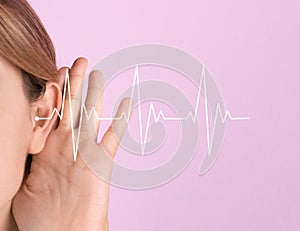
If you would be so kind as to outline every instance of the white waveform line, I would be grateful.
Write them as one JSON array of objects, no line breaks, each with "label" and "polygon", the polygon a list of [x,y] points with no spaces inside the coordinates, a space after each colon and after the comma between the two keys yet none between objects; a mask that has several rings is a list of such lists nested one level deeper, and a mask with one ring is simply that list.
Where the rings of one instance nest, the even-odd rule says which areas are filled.
[{"label": "white waveform line", "polygon": [[[73,127],[74,122],[72,106],[72,102],[70,88],[70,84],[69,72],[68,68],[66,71],[66,75],[64,84],[63,97],[62,103],[61,114],[56,107],[54,109],[51,114],[50,117],[42,117],[36,116],[35,119],[36,121],[41,120],[48,120],[52,119],[55,113],[57,114],[60,120],[62,120],[63,119],[65,103],[66,88],[68,85],[68,98],[70,106],[70,121],[72,136],[73,158],[75,162],[77,158],[77,156],[78,146],[80,134],[80,129],[79,130],[77,138],[77,140],[75,143],[75,131]],[[82,128],[81,127],[82,117],[80,120],[79,128]]]},{"label": "white waveform line", "polygon": [[[198,112],[201,92],[203,86],[204,104],[205,102],[206,129],[207,139],[208,155],[210,155],[218,116],[220,117],[223,124],[227,119],[232,120],[247,120],[251,117],[233,117],[229,111],[230,110],[225,110],[224,116],[221,109],[220,103],[217,103],[216,108],[214,119],[211,140],[210,137],[209,125],[208,116],[208,107],[207,96],[206,83],[205,66],[203,65],[198,89],[197,98],[195,106],[195,110],[190,112],[184,117],[167,117],[160,109],[157,114],[153,103],[150,103],[146,126],[144,134],[143,135],[142,113],[140,104],[138,104],[139,122],[139,128],[141,148],[141,154],[144,155],[151,117],[151,115],[156,123],[161,119],[167,121],[182,121],[191,119],[195,123],[197,119]],[[119,117],[99,117],[94,106],[91,109],[89,113],[84,103],[80,106],[85,115],[86,119],[89,120],[93,115],[98,120],[111,121],[125,119],[128,124],[130,117],[130,112],[132,108],[132,100],[130,102],[128,112],[122,112]],[[70,104],[70,115],[73,115],[72,109],[69,74],[67,70],[65,81],[63,94],[62,109],[62,113],[59,112],[57,108],[53,110],[50,117],[36,117],[36,120],[47,120],[52,119],[56,112],[61,121],[63,119],[63,115],[65,103],[66,86],[68,85],[68,97]],[[78,130],[77,140],[75,143],[75,132],[73,128],[74,121],[73,120],[73,116],[70,117],[70,122],[72,130],[72,133],[74,161],[76,161],[77,157],[78,146],[82,121],[82,115],[81,113]],[[133,98],[135,86],[137,85],[137,92],[138,102],[140,102],[139,72],[138,65],[136,65],[134,75],[131,94],[131,100]]]}]

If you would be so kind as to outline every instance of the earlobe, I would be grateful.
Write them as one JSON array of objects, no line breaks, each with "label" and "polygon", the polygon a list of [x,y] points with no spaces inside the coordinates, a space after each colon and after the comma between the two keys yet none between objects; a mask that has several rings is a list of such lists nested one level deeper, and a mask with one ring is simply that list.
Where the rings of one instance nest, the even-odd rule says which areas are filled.
[{"label": "earlobe", "polygon": [[40,153],[44,149],[46,141],[50,133],[53,129],[56,121],[58,117],[57,113],[53,113],[56,108],[59,112],[61,108],[62,98],[62,94],[61,87],[55,82],[48,82],[46,85],[46,89],[44,94],[38,101],[34,103],[32,116],[33,124],[33,129],[31,138],[30,143],[28,149],[28,153],[35,154]]},{"label": "earlobe", "polygon": [[32,135],[29,147],[28,148],[28,153],[33,154],[35,154],[40,153],[43,149],[45,145],[45,140],[43,136],[43,133],[41,127],[37,127],[39,126],[35,127],[33,132]]}]

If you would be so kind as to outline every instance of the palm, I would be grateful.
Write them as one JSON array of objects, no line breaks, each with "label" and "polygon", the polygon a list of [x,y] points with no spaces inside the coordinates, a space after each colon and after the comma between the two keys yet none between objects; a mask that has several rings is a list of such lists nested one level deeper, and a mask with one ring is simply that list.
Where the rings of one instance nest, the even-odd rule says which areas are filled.
[{"label": "palm", "polygon": [[[33,156],[30,173],[14,199],[13,204],[13,214],[18,226],[22,230],[107,230],[107,218],[109,195],[109,184],[99,178],[90,171],[83,161],[79,151],[77,161],[73,161],[72,135],[70,121],[69,106],[74,107],[74,102],[69,102],[66,98],[65,105],[64,118],[55,129],[52,130],[49,136],[42,152],[37,155]],[[118,142],[112,133],[110,128],[98,145],[102,147],[111,157],[114,157],[118,146]],[[74,64],[70,72],[71,87],[70,88],[72,95],[77,92],[80,86],[78,76],[82,76],[83,68],[80,64]],[[91,83],[88,88],[87,101],[92,101],[96,98],[91,94],[95,89]],[[128,100],[124,100],[121,104],[117,113],[122,113],[128,106]],[[96,106],[97,115],[101,115],[101,96]],[[117,121],[116,126],[120,126],[124,130],[126,121]],[[86,120],[82,124],[83,128],[89,124]],[[95,121],[96,129],[99,125],[99,121]],[[96,133],[92,139],[96,140]],[[64,69],[59,72],[63,73]]]}]

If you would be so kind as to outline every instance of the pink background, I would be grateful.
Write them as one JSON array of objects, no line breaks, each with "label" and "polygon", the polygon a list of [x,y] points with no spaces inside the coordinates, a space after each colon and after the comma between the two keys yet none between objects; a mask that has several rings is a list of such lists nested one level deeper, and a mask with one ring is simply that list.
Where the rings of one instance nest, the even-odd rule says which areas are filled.
[{"label": "pink background", "polygon": [[198,176],[197,172],[203,155],[204,140],[200,141],[199,148],[194,159],[185,171],[170,183],[150,190],[140,191],[128,190],[112,187],[109,217],[111,230],[151,231],[156,230],[210,230],[299,230],[300,220],[300,167],[300,157],[297,145],[300,141],[299,128],[300,111],[299,107],[300,39],[300,5],[298,0],[226,0],[146,1],[142,0],[110,1],[88,0],[84,1],[58,0],[45,1],[29,0],[41,18],[53,39],[57,51],[58,65],[70,65],[77,56],[85,56],[90,60],[89,68],[107,55],[124,47],[144,43],[159,43],[175,46],[185,50],[204,62],[213,76],[222,92],[226,105],[233,115],[250,116],[252,120],[239,122],[228,121],[225,140],[220,156],[211,170],[205,176]]}]

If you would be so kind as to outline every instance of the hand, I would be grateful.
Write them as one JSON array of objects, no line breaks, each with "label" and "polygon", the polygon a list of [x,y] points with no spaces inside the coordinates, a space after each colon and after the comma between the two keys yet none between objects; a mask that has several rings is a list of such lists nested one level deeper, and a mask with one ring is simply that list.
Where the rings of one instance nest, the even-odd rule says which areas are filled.
[{"label": "hand", "polygon": [[[20,230],[24,231],[28,230],[32,231],[39,230],[48,231],[63,230],[81,231],[104,230],[108,230],[108,220],[109,184],[92,173],[84,162],[79,152],[76,161],[73,160],[72,136],[70,106],[71,103],[75,117],[79,111],[74,106],[79,97],[75,97],[81,86],[84,76],[87,64],[86,59],[80,58],[75,61],[70,71],[70,89],[72,98],[71,102],[68,99],[68,94],[66,94],[63,114],[63,118],[50,133],[44,148],[39,154],[33,155],[30,172],[13,201],[12,211],[17,224]],[[125,119],[113,121],[111,126],[104,135],[99,145],[113,158],[119,145],[119,140],[114,136],[112,126],[117,126],[122,135],[126,128],[127,123]],[[90,77],[90,83],[88,87],[87,102],[94,98],[95,90],[100,91],[103,86],[97,79],[101,73],[99,72],[93,72]],[[130,100],[126,98],[121,103],[118,110],[117,115],[128,111]],[[101,117],[102,97],[102,93],[95,107],[98,116]],[[63,68],[59,70],[59,78],[64,78],[68,68]],[[99,124],[99,120],[95,120],[95,125],[98,131]],[[78,117],[73,121],[78,124]],[[95,81],[99,82],[94,86]],[[96,136],[91,138],[96,140]],[[86,126],[87,122],[82,125]]]}]

